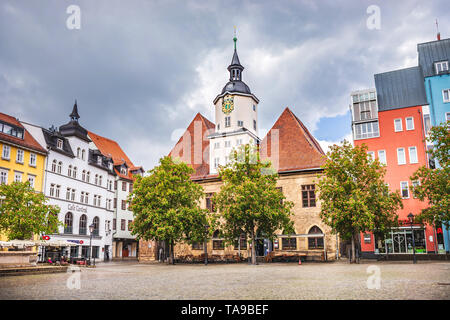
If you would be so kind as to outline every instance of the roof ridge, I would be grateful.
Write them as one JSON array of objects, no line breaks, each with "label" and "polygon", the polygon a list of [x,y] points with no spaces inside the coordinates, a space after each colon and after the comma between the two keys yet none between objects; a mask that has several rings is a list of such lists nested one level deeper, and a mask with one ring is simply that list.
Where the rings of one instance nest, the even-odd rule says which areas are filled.
[{"label": "roof ridge", "polygon": [[[309,131],[300,119],[287,107],[286,106],[287,111],[292,115],[297,122],[297,123],[305,134],[305,136],[312,147],[316,148],[321,154],[325,155],[324,151],[323,150],[320,146],[320,145],[314,137]],[[312,141],[312,145],[311,143]]]}]

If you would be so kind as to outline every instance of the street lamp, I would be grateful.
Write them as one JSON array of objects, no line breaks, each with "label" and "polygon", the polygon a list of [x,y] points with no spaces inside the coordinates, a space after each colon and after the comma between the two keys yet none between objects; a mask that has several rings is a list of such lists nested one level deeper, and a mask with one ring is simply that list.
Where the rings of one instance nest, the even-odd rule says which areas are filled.
[{"label": "street lamp", "polygon": [[205,267],[208,263],[207,250],[207,240],[209,229],[209,225],[207,224],[203,227],[205,227],[205,233],[204,248],[205,262],[204,260]]},{"label": "street lamp", "polygon": [[92,248],[92,238],[94,230],[95,227],[93,223],[90,226],[89,224],[90,238],[90,242],[89,259],[89,265],[91,265]]},{"label": "street lamp", "polygon": [[412,236],[413,252],[413,263],[416,264],[417,260],[416,262],[415,249],[415,242],[413,226],[414,219],[414,215],[411,213],[407,216],[408,218],[410,223]]}]

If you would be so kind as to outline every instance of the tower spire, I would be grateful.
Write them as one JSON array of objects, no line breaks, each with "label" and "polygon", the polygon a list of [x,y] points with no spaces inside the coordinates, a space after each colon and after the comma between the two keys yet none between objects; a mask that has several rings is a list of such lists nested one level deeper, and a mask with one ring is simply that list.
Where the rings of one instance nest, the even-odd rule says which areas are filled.
[{"label": "tower spire", "polygon": [[440,40],[440,34],[438,24],[438,20],[436,17],[436,21],[437,35],[437,40]]},{"label": "tower spire", "polygon": [[234,39],[233,37],[234,45],[234,49],[236,52],[236,45],[237,41],[236,32],[236,26],[234,26]]},{"label": "tower spire", "polygon": [[78,121],[78,120],[80,117],[78,113],[77,106],[77,101],[75,98],[75,103],[73,107],[72,113],[68,116],[71,118],[71,121]]}]

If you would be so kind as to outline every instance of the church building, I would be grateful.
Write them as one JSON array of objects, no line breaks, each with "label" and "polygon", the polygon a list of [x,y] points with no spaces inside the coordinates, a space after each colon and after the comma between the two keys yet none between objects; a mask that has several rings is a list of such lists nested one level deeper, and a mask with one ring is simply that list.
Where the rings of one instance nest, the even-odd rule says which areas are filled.
[{"label": "church building", "polygon": [[[325,161],[325,154],[317,141],[301,121],[289,108],[285,109],[262,140],[258,135],[258,125],[259,99],[252,93],[248,85],[243,80],[243,68],[237,53],[235,36],[234,41],[234,52],[231,63],[228,67],[230,75],[228,82],[214,99],[215,123],[210,121],[198,112],[169,154],[172,158],[177,158],[191,166],[195,171],[190,178],[204,188],[205,196],[201,201],[201,206],[211,211],[216,210],[212,201],[213,194],[219,192],[222,184],[218,174],[218,168],[228,162],[231,151],[243,144],[258,144],[262,160],[270,160],[279,175],[277,186],[289,201],[294,203],[292,218],[294,222],[295,234],[285,235],[280,233],[274,241],[262,237],[257,238],[256,255],[269,261],[281,261],[294,260],[300,257],[306,260],[331,260],[336,258],[338,242],[336,235],[332,235],[329,228],[320,219],[320,202],[317,196],[317,182],[323,171],[321,167]],[[208,257],[221,261],[245,259],[250,255],[250,246],[245,238],[237,239],[234,245],[226,246],[217,229],[207,244]],[[164,243],[157,241],[140,241],[139,261],[143,262],[163,259],[167,253]],[[200,261],[204,253],[204,243],[192,244],[183,243],[176,245],[174,251],[175,259]]]}]

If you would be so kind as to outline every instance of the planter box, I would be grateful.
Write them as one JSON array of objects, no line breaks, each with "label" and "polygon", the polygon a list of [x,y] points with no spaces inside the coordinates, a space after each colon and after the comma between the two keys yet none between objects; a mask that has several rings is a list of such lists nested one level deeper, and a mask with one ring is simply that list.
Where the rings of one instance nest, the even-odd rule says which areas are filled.
[{"label": "planter box", "polygon": [[35,267],[37,263],[38,258],[36,252],[28,251],[0,251],[0,268],[4,268],[27,267]]}]

